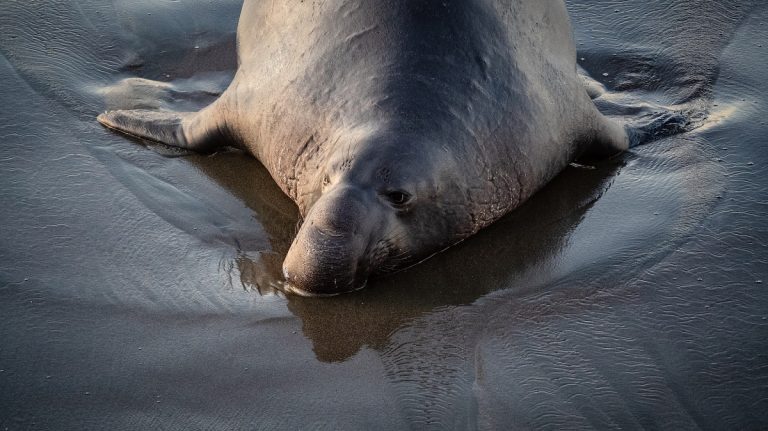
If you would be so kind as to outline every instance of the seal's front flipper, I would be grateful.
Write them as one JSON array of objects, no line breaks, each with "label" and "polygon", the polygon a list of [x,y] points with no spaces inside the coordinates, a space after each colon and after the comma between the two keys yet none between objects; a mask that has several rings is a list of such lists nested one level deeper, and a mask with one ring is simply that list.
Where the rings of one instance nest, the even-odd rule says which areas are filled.
[{"label": "seal's front flipper", "polygon": [[[587,93],[597,109],[603,115],[598,115],[596,138],[587,152],[596,155],[608,154],[650,142],[668,136],[692,130],[697,126],[695,109],[682,106],[666,106],[649,101],[653,96],[653,88],[647,88],[642,92],[634,92],[629,90],[640,88],[646,83],[654,81],[650,79],[642,80],[633,83],[632,77],[637,78],[647,72],[655,70],[650,62],[652,57],[645,57],[641,55],[623,62],[624,68],[628,68],[632,61],[640,61],[635,70],[642,71],[635,74],[629,74],[619,71],[611,72],[611,76],[624,76],[620,79],[613,78],[614,88],[611,92],[604,84],[594,79],[583,69],[578,70]],[[626,91],[616,91],[617,86]],[[681,111],[674,108],[685,108]],[[657,99],[663,98],[656,95]]]},{"label": "seal's front flipper", "polygon": [[680,112],[660,108],[652,109],[647,107],[629,106],[622,107],[630,111],[632,115],[610,116],[598,115],[595,133],[584,154],[589,157],[606,157],[626,150],[630,148],[672,135],[685,132],[690,129],[690,122],[688,117]]},{"label": "seal's front flipper", "polygon": [[223,128],[215,121],[211,121],[208,108],[196,113],[149,110],[123,110],[111,111],[100,114],[96,119],[102,124],[107,127],[132,136],[198,152],[211,152],[229,144],[224,133],[222,133]]},{"label": "seal's front flipper", "polygon": [[632,147],[643,144],[668,136],[688,131],[690,124],[689,118],[681,112],[662,109],[644,113],[631,119],[625,126],[629,140],[630,147]]}]

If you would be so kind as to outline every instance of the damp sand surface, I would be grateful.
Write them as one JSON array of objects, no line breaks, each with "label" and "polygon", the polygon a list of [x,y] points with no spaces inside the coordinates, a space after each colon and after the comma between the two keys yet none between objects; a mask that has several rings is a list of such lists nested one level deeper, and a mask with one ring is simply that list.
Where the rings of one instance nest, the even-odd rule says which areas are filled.
[{"label": "damp sand surface", "polygon": [[256,160],[234,150],[209,156],[177,154],[166,148],[150,148],[107,131],[93,120],[102,110],[125,107],[192,110],[211,102],[235,73],[235,30],[241,4],[237,1],[6,0],[0,10],[0,389],[0,430],[55,429],[331,429],[768,429],[768,19],[768,5],[759,0],[568,1],[583,71],[601,82],[611,95],[663,105],[691,114],[696,130],[658,140],[611,160],[570,167],[520,209],[469,240],[408,271],[373,282],[361,292],[330,299],[287,297],[279,292],[279,264],[296,230],[298,212]]}]

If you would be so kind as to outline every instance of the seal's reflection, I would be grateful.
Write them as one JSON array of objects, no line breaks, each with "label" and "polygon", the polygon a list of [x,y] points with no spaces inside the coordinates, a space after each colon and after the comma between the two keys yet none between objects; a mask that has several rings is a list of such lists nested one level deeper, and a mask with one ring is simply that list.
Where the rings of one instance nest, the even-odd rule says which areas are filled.
[{"label": "seal's reflection", "polygon": [[[326,299],[288,296],[288,308],[302,320],[304,335],[312,341],[317,358],[324,362],[344,361],[365,346],[375,349],[386,348],[391,334],[412,320],[442,307],[469,304],[486,294],[496,290],[508,288],[524,290],[546,279],[549,268],[556,268],[559,253],[592,204],[602,195],[622,165],[620,160],[608,160],[589,167],[569,167],[523,206],[508,216],[466,241],[406,271],[374,281],[363,291]],[[191,156],[190,160],[204,172],[254,210],[255,216],[264,227],[272,245],[272,253],[259,252],[255,259],[245,251],[236,261],[243,284],[263,293],[271,292],[272,286],[279,286],[282,260],[292,240],[298,219],[298,212],[292,202],[282,194],[263,167],[253,159],[238,153],[224,153],[213,157]]]}]

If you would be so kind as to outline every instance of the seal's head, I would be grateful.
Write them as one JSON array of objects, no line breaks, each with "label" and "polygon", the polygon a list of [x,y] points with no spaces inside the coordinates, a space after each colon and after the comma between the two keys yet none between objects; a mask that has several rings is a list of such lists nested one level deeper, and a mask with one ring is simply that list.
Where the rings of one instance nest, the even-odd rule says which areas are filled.
[{"label": "seal's head", "polygon": [[418,262],[460,240],[454,232],[455,227],[469,223],[457,209],[466,207],[465,188],[460,186],[454,159],[437,145],[427,145],[419,138],[400,136],[379,136],[350,146],[329,159],[325,169],[318,173],[317,197],[311,205],[283,264],[283,272],[291,292],[307,296],[332,295],[363,288],[371,275],[392,272]]}]

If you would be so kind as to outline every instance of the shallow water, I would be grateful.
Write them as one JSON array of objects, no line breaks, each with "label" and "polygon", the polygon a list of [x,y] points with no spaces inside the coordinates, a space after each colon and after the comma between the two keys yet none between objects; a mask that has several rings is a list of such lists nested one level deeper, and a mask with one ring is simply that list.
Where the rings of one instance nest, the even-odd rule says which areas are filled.
[{"label": "shallow water", "polygon": [[667,105],[691,114],[697,129],[643,146],[591,169],[571,167],[515,213],[458,246],[410,270],[372,283],[365,291],[328,300],[285,297],[273,288],[279,284],[279,264],[296,229],[297,211],[255,160],[237,152],[169,158],[101,128],[93,119],[99,111],[120,106],[190,109],[205,104],[226,86],[235,68],[234,36],[239,1],[6,1],[0,12],[0,227],[0,429],[427,429],[588,429],[592,428],[761,429],[768,427],[768,164],[765,73],[768,62],[768,6],[758,1],[569,1],[582,68],[605,85],[613,96]]}]

